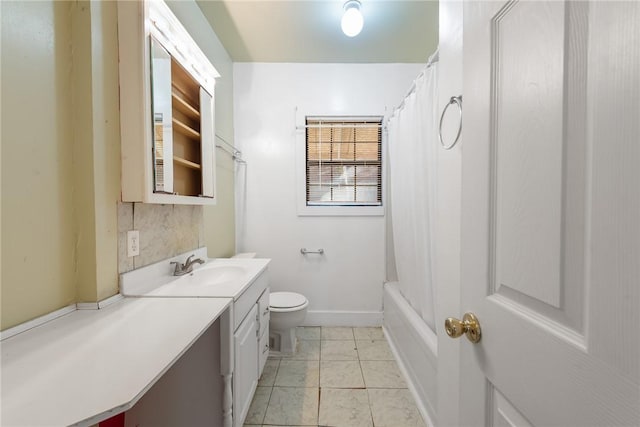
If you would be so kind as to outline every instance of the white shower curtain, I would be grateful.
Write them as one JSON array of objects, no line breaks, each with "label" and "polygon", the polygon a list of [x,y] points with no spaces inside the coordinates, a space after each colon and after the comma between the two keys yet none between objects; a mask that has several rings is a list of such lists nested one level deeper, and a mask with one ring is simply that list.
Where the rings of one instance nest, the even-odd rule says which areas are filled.
[{"label": "white shower curtain", "polygon": [[426,67],[416,80],[415,89],[405,100],[404,105],[399,108],[388,121],[388,142],[391,204],[394,250],[399,287],[402,294],[435,333],[434,303],[435,299],[434,273],[434,241],[436,158],[437,140],[437,63]]}]

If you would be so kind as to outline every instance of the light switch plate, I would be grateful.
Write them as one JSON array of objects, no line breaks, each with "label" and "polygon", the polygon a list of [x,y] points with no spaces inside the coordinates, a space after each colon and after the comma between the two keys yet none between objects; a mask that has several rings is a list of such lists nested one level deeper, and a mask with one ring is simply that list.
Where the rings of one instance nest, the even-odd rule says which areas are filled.
[{"label": "light switch plate", "polygon": [[130,257],[137,256],[140,254],[140,250],[139,231],[137,230],[131,230],[127,232],[127,256]]}]

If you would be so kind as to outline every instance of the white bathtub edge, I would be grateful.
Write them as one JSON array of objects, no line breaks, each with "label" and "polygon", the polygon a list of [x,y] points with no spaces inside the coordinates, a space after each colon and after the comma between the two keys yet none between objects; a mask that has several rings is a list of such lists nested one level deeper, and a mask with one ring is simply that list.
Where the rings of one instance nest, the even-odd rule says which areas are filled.
[{"label": "white bathtub edge", "polygon": [[[384,287],[385,313],[384,317],[383,330],[400,369],[407,382],[410,391],[422,416],[427,424],[431,426],[437,425],[437,392],[436,388],[437,380],[437,336],[415,312],[393,283],[387,283]],[[401,316],[401,324],[398,324],[398,316]]]}]

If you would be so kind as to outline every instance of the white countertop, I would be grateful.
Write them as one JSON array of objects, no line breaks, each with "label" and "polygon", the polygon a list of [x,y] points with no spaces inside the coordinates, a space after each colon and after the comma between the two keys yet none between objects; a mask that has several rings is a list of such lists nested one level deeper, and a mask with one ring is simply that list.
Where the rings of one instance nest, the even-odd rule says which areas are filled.
[{"label": "white countertop", "polygon": [[[143,277],[122,281],[122,294],[129,296],[154,297],[194,297],[215,298],[222,297],[238,299],[242,294],[254,281],[257,277],[267,269],[270,259],[224,258],[211,259],[205,264],[201,266],[197,265],[194,269],[195,275],[187,275],[179,277],[173,277],[174,281],[168,281],[164,276],[160,280]],[[241,267],[243,271],[242,276],[226,281],[211,283],[197,279],[198,269],[205,269],[210,266],[220,266]]]},{"label": "white countertop", "polygon": [[78,310],[1,342],[1,402],[1,425],[8,426],[91,425],[130,408],[148,390],[224,311],[233,301],[229,298],[126,298],[120,302],[99,310]]}]

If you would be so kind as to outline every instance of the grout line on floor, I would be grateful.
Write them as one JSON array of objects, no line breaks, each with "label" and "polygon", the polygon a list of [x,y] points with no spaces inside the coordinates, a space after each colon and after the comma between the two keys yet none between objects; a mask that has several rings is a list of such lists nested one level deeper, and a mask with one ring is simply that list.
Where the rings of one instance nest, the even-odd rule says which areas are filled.
[{"label": "grout line on floor", "polygon": [[263,425],[266,418],[266,414],[268,410],[270,402],[273,392],[274,386],[273,386],[271,387],[270,388],[269,397],[267,400],[267,404],[260,424]]},{"label": "grout line on floor", "polygon": [[320,408],[321,396],[322,390],[320,386],[318,386],[318,394],[317,419],[316,417],[318,426],[320,422],[320,420],[319,416],[320,414]]},{"label": "grout line on floor", "polygon": [[275,383],[280,366],[282,360],[278,359],[277,367],[276,367],[273,385],[271,385],[271,389],[269,393],[269,399],[268,397],[266,408],[262,417],[261,425],[263,425],[266,418],[266,414],[268,410],[270,403],[271,398],[275,387]]},{"label": "grout line on floor", "polygon": [[365,378],[364,373],[359,355],[358,356],[358,366],[360,367],[360,371],[362,376],[364,387],[365,389],[369,388],[367,386],[367,383]]},{"label": "grout line on floor", "polygon": [[368,407],[369,407],[369,413],[371,418],[372,426],[375,426],[375,423],[373,415],[372,405],[370,395],[368,392],[368,389],[364,389],[366,390]]}]

